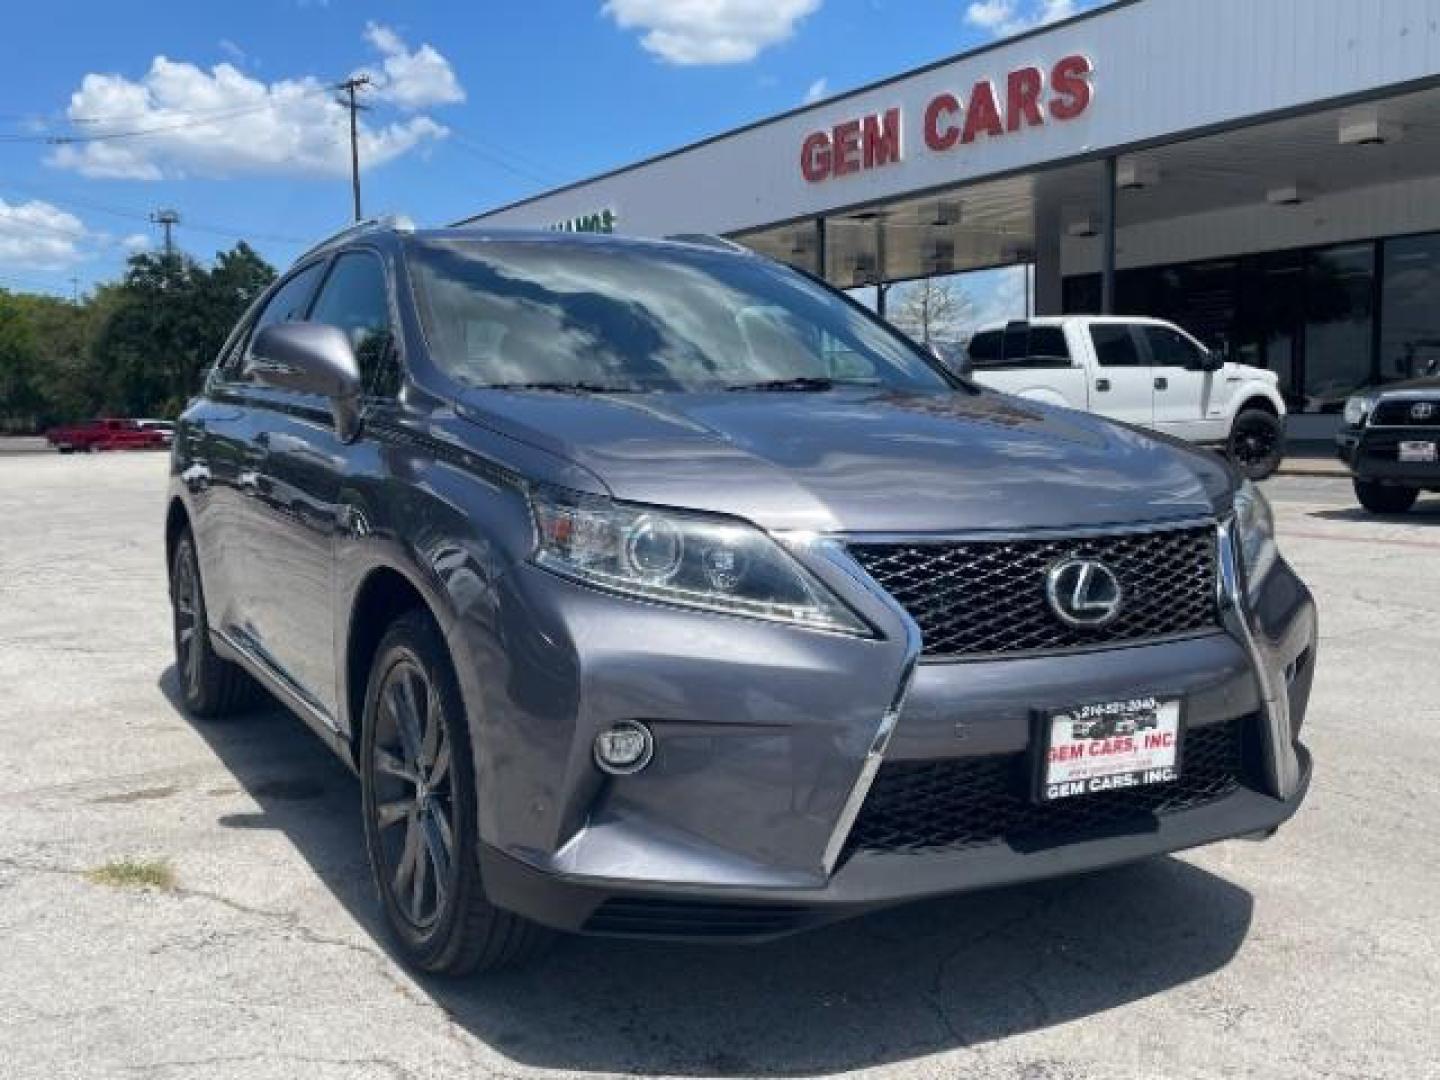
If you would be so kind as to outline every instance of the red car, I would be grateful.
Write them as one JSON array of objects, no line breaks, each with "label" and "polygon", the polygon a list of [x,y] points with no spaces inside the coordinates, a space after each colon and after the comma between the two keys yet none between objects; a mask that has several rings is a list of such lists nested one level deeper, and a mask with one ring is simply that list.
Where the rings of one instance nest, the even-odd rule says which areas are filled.
[{"label": "red car", "polygon": [[52,428],[46,435],[47,441],[61,453],[140,449],[164,449],[169,445],[164,431],[154,427],[148,427],[133,419],[99,419],[80,424]]}]

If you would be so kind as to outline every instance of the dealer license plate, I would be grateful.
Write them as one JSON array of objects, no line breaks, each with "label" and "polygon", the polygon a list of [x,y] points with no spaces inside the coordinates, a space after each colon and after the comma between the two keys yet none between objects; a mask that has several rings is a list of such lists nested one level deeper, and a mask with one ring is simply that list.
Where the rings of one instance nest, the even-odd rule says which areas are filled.
[{"label": "dealer license plate", "polygon": [[1180,700],[1149,697],[1086,705],[1042,715],[1043,762],[1039,771],[1038,800],[1048,802],[1097,793],[1172,782],[1180,778]]},{"label": "dealer license plate", "polygon": [[1430,441],[1401,441],[1398,447],[1398,460],[1403,463],[1432,463],[1437,461],[1437,443]]}]

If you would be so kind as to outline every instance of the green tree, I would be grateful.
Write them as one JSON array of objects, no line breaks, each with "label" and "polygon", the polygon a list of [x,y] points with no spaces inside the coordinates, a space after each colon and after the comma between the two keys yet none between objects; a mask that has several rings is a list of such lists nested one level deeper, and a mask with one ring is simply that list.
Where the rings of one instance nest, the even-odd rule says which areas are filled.
[{"label": "green tree", "polygon": [[220,253],[209,270],[187,256],[142,254],[131,257],[124,281],[114,290],[113,307],[95,339],[94,354],[107,403],[113,411],[128,415],[175,416],[195,392],[234,324],[274,277],[274,270],[243,241],[230,251]]},{"label": "green tree", "polygon": [[21,299],[0,290],[0,428],[26,430],[33,428],[42,402],[35,385],[35,375],[38,364],[38,355],[32,330]]}]

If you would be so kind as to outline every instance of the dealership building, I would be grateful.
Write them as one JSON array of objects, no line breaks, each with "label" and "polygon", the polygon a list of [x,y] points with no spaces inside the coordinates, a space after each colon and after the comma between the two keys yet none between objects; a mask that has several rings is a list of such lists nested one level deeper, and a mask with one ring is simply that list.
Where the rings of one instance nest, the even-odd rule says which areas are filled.
[{"label": "dealership building", "polygon": [[1141,313],[1174,320],[1206,342],[1225,342],[1234,358],[1275,370],[1302,432],[1322,433],[1356,387],[1405,378],[1440,363],[1440,0],[1119,0],[1088,13],[468,219],[470,224],[608,231],[637,235],[718,234],[822,275],[840,287],[885,286],[918,278],[1022,264],[1033,266],[1035,313]]}]

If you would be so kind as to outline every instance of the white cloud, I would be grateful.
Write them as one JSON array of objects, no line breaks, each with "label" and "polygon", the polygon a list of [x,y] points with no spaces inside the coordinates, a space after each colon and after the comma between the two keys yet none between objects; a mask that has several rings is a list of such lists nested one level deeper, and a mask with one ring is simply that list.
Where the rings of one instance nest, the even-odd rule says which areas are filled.
[{"label": "white cloud", "polygon": [[428,43],[411,52],[396,32],[390,28],[372,21],[366,26],[365,39],[383,56],[382,70],[362,69],[370,76],[379,96],[405,109],[414,110],[430,106],[462,103],[466,96],[448,60]]},{"label": "white cloud", "polygon": [[0,268],[17,268],[41,270],[62,270],[86,259],[89,254],[82,248],[91,236],[80,219],[48,203],[38,200],[21,203],[8,203],[0,197]]},{"label": "white cloud", "polygon": [[[343,175],[349,170],[348,115],[326,82],[310,76],[265,83],[224,62],[209,69],[157,55],[146,74],[136,81],[117,74],[87,74],[70,99],[68,114],[80,137],[60,146],[47,159],[50,164],[92,177],[152,180],[191,175],[218,177],[251,174],[302,175]],[[411,52],[394,32],[372,23],[366,37],[383,56],[382,70],[373,73],[377,96],[408,110],[462,100],[465,95],[446,59],[428,45]],[[362,118],[359,137],[362,168],[377,166],[448,134],[447,129],[428,115],[418,114],[381,125]]]},{"label": "white cloud", "polygon": [[668,62],[681,65],[699,65],[745,63],[755,58],[760,51],[788,39],[802,19],[819,9],[822,0],[606,0],[601,10],[623,28],[643,30],[642,46]]},{"label": "white cloud", "polygon": [[826,97],[829,91],[828,82],[827,78],[822,77],[812,82],[805,95],[804,100],[805,104],[812,104],[821,100]]},{"label": "white cloud", "polygon": [[1038,26],[1068,18],[1076,13],[1082,5],[1081,0],[974,0],[965,10],[965,22],[998,37],[1010,36]]},{"label": "white cloud", "polygon": [[131,254],[148,250],[152,245],[152,238],[144,233],[135,233],[123,237],[119,242],[122,249]]}]

